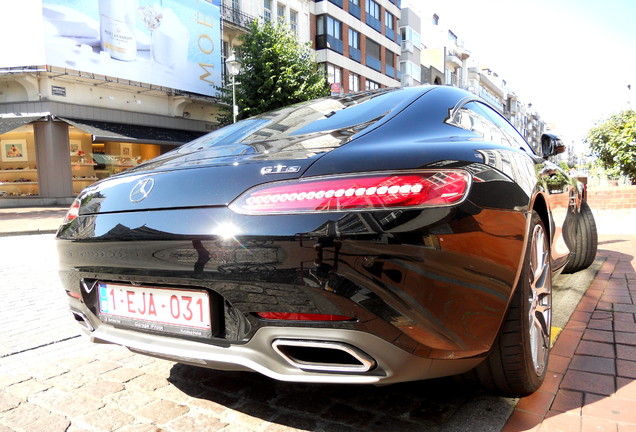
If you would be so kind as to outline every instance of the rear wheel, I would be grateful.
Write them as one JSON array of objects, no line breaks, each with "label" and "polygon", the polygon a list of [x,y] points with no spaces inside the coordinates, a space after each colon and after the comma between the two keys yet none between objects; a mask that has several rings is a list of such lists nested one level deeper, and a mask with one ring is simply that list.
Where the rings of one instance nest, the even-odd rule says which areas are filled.
[{"label": "rear wheel", "polygon": [[533,211],[528,243],[521,276],[510,304],[504,323],[488,357],[476,368],[472,371],[480,384],[492,390],[513,395],[523,395],[531,393],[538,389],[542,383],[546,374],[550,343],[552,311],[552,279],[548,239],[544,225],[537,213]]},{"label": "rear wheel", "polygon": [[563,273],[572,273],[588,268],[593,262],[597,253],[598,239],[597,230],[594,218],[591,210],[587,202],[583,201],[581,204],[580,212],[572,217],[571,221],[569,221],[572,225],[568,227],[570,235],[568,241],[571,251],[567,263],[563,269]]}]

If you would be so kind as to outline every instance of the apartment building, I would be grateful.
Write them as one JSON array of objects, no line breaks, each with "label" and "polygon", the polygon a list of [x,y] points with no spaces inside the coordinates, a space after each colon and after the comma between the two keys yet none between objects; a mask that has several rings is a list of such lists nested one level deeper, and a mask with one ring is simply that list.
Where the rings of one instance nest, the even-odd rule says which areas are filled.
[{"label": "apartment building", "polygon": [[402,86],[416,86],[422,84],[422,73],[421,60],[422,44],[420,32],[421,26],[421,19],[417,13],[409,8],[403,8],[401,12],[400,28],[401,52],[399,60],[400,82]]},{"label": "apartment building", "polygon": [[311,23],[310,38],[316,51],[316,59],[325,69],[329,82],[333,84],[332,89],[348,92],[385,87],[396,87],[400,85],[398,77],[398,58],[400,54],[398,23],[400,16],[400,0],[314,0]]}]

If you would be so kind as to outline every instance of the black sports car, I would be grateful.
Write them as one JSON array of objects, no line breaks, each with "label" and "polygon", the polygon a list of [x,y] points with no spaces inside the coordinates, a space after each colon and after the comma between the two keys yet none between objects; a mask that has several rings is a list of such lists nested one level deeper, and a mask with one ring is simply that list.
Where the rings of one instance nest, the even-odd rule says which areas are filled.
[{"label": "black sports car", "polygon": [[487,386],[506,393],[523,394],[536,390],[544,379],[550,345],[552,276],[559,271],[573,272],[591,265],[596,253],[596,229],[583,186],[546,159],[564,150],[556,137],[544,135],[542,153],[538,156],[519,133],[494,109],[470,93],[451,87],[426,86],[417,88],[387,89],[311,101],[247,119],[214,132],[130,170],[90,186],[78,196],[57,234],[61,273],[73,315],[93,341],[121,344],[132,350],[180,362],[227,370],[252,370],[280,380],[341,383],[390,383],[466,373]]}]

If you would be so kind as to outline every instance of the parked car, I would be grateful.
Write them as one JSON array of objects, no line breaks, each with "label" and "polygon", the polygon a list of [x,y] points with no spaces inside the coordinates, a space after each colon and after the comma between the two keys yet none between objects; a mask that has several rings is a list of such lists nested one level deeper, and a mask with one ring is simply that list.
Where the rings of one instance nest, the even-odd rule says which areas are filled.
[{"label": "parked car", "polygon": [[216,369],[257,371],[275,379],[301,382],[385,384],[466,373],[491,389],[510,394],[527,394],[537,389],[545,377],[550,346],[552,277],[560,271],[574,272],[591,265],[596,253],[596,229],[583,187],[547,159],[564,150],[557,137],[545,135],[540,156],[494,108],[470,93],[452,87],[426,86],[415,88],[387,89],[316,100],[260,115],[220,129],[125,172],[91,185],[77,197],[57,234],[61,275],[73,315],[93,341],[121,344],[136,352]]}]

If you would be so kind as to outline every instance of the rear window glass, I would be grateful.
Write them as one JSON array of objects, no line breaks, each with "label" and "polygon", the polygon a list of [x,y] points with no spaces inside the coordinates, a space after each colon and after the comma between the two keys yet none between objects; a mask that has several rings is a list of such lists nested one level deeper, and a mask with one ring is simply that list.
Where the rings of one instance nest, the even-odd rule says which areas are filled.
[{"label": "rear window glass", "polygon": [[250,143],[265,140],[291,138],[303,135],[344,129],[353,135],[371,125],[401,105],[409,97],[401,91],[392,88],[378,92],[362,93],[345,97],[320,99],[291,106],[238,122],[210,133],[179,148],[178,152],[186,153],[195,150],[225,147],[223,154],[227,154],[227,146],[237,146],[236,152],[241,153],[241,147]]}]

